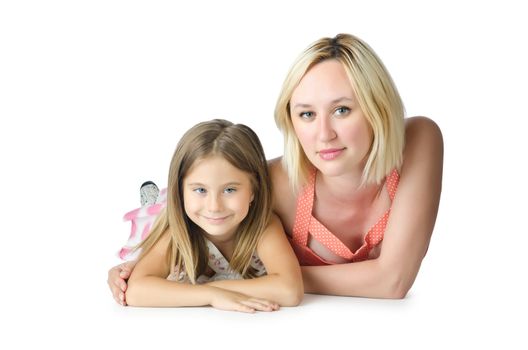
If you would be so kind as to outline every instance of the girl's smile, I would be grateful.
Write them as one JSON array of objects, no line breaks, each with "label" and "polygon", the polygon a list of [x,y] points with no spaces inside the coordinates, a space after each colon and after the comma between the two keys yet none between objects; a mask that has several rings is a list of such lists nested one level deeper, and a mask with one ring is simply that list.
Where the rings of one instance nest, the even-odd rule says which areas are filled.
[{"label": "girl's smile", "polygon": [[185,177],[183,183],[183,191],[185,211],[188,217],[203,230],[206,237],[212,241],[225,240],[230,239],[239,225],[248,214],[250,204],[253,198],[250,176],[246,173],[230,164],[227,160],[220,156],[212,156],[196,161]]},{"label": "girl's smile", "polygon": [[211,223],[211,224],[216,225],[223,224],[227,219],[231,217],[229,214],[228,216],[220,217],[211,217],[205,216],[203,217]]}]

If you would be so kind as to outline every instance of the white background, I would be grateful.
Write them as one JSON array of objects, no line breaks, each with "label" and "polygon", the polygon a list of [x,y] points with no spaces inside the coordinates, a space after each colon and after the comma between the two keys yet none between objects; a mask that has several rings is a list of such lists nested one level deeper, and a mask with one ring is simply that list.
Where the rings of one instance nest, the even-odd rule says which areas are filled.
[{"label": "white background", "polygon": [[[106,344],[115,349],[158,348],[198,345],[222,348],[389,348],[453,348],[491,346],[527,348],[526,225],[526,126],[527,80],[526,13],[516,1],[435,2],[321,1],[294,1],[276,5],[240,1],[150,2],[110,1],[3,1],[0,5],[0,124],[2,248],[0,252],[1,348],[55,347],[90,348]],[[294,58],[313,40],[343,32],[354,33],[369,43],[390,69],[406,105],[407,115],[425,115],[435,120],[443,130],[445,146],[444,186],[438,220],[427,257],[408,297],[404,301],[308,296],[300,307],[284,309],[277,313],[249,315],[217,311],[210,308],[154,309],[123,308],[114,303],[106,284],[107,269],[118,262],[115,253],[128,237],[128,224],[121,221],[122,214],[139,203],[138,185],[148,179],[165,186],[169,159],[181,134],[196,122],[217,117],[247,124],[258,132],[269,158],[282,155],[282,139],[273,121],[273,109],[282,81]]]}]

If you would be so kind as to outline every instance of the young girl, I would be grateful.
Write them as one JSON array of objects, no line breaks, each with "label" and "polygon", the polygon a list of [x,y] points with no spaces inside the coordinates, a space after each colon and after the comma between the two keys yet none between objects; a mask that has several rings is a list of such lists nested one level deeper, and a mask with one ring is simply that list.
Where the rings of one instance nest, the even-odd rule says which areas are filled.
[{"label": "young girl", "polygon": [[209,305],[221,309],[248,312],[277,310],[279,306],[293,306],[299,304],[303,295],[302,279],[299,265],[284,233],[281,223],[271,212],[271,183],[263,150],[256,134],[247,126],[222,120],[214,120],[198,124],[185,133],[178,145],[172,159],[169,172],[166,207],[162,209],[149,235],[136,249],[141,249],[138,262],[130,277],[126,295],[127,304],[134,306],[196,306]]}]

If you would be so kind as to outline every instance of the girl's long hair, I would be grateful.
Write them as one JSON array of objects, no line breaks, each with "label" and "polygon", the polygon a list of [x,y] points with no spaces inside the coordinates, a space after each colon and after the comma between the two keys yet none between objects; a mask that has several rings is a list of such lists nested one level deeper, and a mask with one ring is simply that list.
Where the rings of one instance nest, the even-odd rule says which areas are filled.
[{"label": "girl's long hair", "polygon": [[195,284],[198,277],[205,272],[208,262],[208,253],[206,244],[199,228],[185,215],[182,184],[187,173],[196,161],[213,156],[221,156],[235,167],[247,173],[250,177],[254,198],[247,215],[239,225],[235,235],[235,248],[229,266],[245,278],[254,277],[254,272],[250,265],[252,256],[255,252],[260,238],[271,218],[272,198],[271,181],[262,145],[253,130],[242,124],[234,124],[226,120],[216,119],[197,124],[185,133],[178,144],[171,161],[169,173],[167,206],[159,215],[149,235],[136,249],[141,248],[140,260],[157,243],[162,235],[168,230],[170,235],[170,241],[166,256],[172,272],[185,272],[191,282]]}]

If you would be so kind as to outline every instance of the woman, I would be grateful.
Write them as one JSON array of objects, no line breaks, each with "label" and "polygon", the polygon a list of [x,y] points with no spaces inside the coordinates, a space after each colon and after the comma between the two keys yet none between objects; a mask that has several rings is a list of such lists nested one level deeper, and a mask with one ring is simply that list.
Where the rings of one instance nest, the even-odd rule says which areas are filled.
[{"label": "woman", "polygon": [[[428,247],[437,214],[441,190],[443,155],[443,141],[439,127],[429,119],[421,117],[404,120],[403,103],[389,74],[381,61],[367,44],[352,35],[341,34],[333,38],[322,38],[311,45],[299,56],[286,77],[275,111],[275,120],[285,139],[284,157],[269,162],[274,191],[274,211],[280,218],[301,265],[305,292],[309,293],[380,298],[403,298],[412,286]],[[113,267],[108,273],[108,282],[116,301],[125,304],[124,293],[133,262]]]}]

